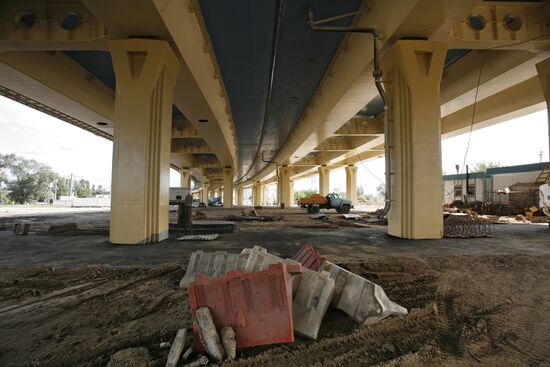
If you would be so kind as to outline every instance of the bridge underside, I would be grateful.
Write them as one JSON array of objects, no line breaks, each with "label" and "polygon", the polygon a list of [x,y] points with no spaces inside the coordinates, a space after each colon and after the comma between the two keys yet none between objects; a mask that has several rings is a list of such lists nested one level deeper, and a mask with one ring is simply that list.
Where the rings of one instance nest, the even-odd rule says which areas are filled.
[{"label": "bridge underside", "polygon": [[[550,5],[547,1],[417,0],[359,0],[235,1],[153,0],[131,1],[78,0],[21,2],[0,0],[0,94],[25,104],[113,141],[113,163],[111,241],[115,243],[145,243],[163,240],[168,234],[168,191],[170,166],[180,171],[182,188],[192,184],[203,202],[215,195],[222,197],[223,206],[243,205],[243,188],[252,188],[254,205],[263,205],[265,185],[278,184],[278,205],[293,206],[293,180],[319,174],[320,194],[328,193],[330,169],[345,167],[348,200],[356,201],[357,163],[387,155],[388,186],[387,199],[388,233],[403,238],[442,238],[441,139],[547,108],[550,98]],[[380,85],[387,97],[385,105],[374,79],[381,75]]]}]

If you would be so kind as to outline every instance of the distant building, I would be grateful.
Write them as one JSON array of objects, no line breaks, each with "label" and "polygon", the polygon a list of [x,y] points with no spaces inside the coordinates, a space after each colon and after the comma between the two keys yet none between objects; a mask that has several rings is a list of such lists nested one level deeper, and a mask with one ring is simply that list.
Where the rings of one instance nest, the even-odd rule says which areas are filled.
[{"label": "distant building", "polygon": [[460,200],[466,202],[473,202],[477,201],[486,202],[495,202],[502,201],[507,192],[512,191],[516,187],[523,189],[535,186],[535,182],[543,171],[550,163],[550,162],[537,163],[504,167],[490,168],[485,172],[474,172],[469,174],[467,179],[465,173],[459,174],[447,175],[443,176],[444,190],[444,203],[449,204],[456,200]]}]

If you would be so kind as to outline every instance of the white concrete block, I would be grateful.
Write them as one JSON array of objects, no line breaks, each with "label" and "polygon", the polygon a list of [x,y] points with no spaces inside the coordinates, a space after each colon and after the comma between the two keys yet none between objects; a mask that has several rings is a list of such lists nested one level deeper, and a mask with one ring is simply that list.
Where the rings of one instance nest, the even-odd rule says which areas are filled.
[{"label": "white concrete block", "polygon": [[306,268],[302,268],[302,273],[293,277],[293,289],[296,284],[296,289],[293,293],[293,317],[294,331],[300,335],[314,339],[317,339],[318,334],[321,323],[333,297],[335,286],[334,280],[330,278],[330,274],[324,271],[320,272],[316,272]]},{"label": "white concrete block", "polygon": [[407,309],[391,301],[380,286],[346,270],[326,260],[321,267],[320,271],[327,271],[335,282],[335,288],[334,295],[331,306],[339,309],[345,312],[358,322],[369,325],[377,322],[390,315],[407,315]]},{"label": "white concrete block", "polygon": [[201,251],[196,251],[191,254],[190,262],[189,262],[186,273],[180,282],[180,287],[187,287],[193,280],[197,274],[202,274],[212,278],[222,277],[230,271],[241,269],[244,269],[249,255],[245,253],[237,254],[228,253],[224,251],[210,253]]},{"label": "white concrete block", "polygon": [[[245,268],[245,272],[254,272],[263,271],[267,269],[269,265],[280,263],[295,264],[300,264],[300,263],[291,259],[284,259],[274,255],[268,253],[266,249],[262,247],[258,246],[254,246],[251,250],[246,252],[250,255],[249,256]],[[245,249],[244,251],[249,249]]]}]

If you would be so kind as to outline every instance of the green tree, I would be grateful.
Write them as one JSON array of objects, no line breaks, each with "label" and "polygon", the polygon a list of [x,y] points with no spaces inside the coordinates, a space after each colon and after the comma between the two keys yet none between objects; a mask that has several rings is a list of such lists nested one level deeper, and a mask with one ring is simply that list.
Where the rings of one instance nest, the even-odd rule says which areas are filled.
[{"label": "green tree", "polygon": [[2,184],[8,190],[10,199],[20,204],[28,203],[34,201],[42,201],[47,199],[51,194],[53,183],[57,176],[57,174],[51,170],[51,168],[34,160],[28,160],[10,153],[10,155],[0,155],[0,168]]},{"label": "green tree", "polygon": [[90,182],[89,181],[84,179],[80,179],[79,181],[75,181],[74,186],[76,193],[77,197],[82,198],[88,197],[92,195],[92,190],[90,186]]},{"label": "green tree", "polygon": [[60,199],[61,196],[68,196],[70,193],[70,184],[69,179],[61,177],[57,177],[59,178],[56,181],[56,199]]},{"label": "green tree", "polygon": [[472,172],[485,172],[490,168],[495,168],[503,166],[499,163],[501,162],[484,161],[480,161],[475,164],[471,171]]}]

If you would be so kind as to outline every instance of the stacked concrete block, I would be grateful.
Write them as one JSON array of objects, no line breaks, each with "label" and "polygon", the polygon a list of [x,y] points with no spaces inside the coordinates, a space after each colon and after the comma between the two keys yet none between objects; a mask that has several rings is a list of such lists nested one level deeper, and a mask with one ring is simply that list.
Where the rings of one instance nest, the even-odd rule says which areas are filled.
[{"label": "stacked concrete block", "polygon": [[[285,343],[294,341],[294,335],[292,311],[291,272],[301,271],[301,266],[281,264],[270,265],[265,271],[251,273],[240,270],[229,272],[225,277],[210,279],[202,275],[197,275],[188,288],[191,313],[195,319],[197,310],[206,307],[210,310],[214,324],[220,329],[229,326],[233,327],[235,334],[236,344],[239,348],[279,343]],[[194,322],[193,329],[195,340],[195,350],[200,352],[203,348],[199,341],[199,331]]]},{"label": "stacked concrete block", "polygon": [[334,296],[332,300],[332,306],[345,312],[356,321],[367,325],[375,323],[390,315],[407,315],[407,309],[391,301],[380,286],[348,271],[326,260],[321,267],[320,271],[326,271],[335,282],[335,287]]},{"label": "stacked concrete block", "polygon": [[258,246],[254,246],[251,250],[247,251],[249,255],[247,262],[246,261],[245,271],[250,272],[262,271],[268,268],[270,265],[279,263],[294,264],[300,264],[299,262],[289,259],[284,259],[274,255],[268,253],[266,249],[262,247]]},{"label": "stacked concrete block", "polygon": [[233,254],[223,251],[211,253],[201,251],[197,251],[192,253],[190,261],[188,265],[186,273],[180,282],[180,287],[185,288],[192,282],[196,275],[200,274],[205,275],[211,278],[223,277],[230,271],[244,269],[246,265],[249,254],[245,253],[237,254]]},{"label": "stacked concrete block", "polygon": [[297,282],[296,290],[293,293],[293,300],[292,307],[294,327],[295,332],[303,336],[315,339],[317,338],[321,323],[333,297],[335,287],[335,283],[328,272],[316,272],[306,268],[302,268],[302,273],[296,276],[293,280],[293,288]]},{"label": "stacked concrete block", "polygon": [[314,271],[318,271],[322,264],[325,260],[325,258],[321,256],[319,252],[314,246],[310,244],[305,244],[300,250],[292,259],[301,263],[305,267]]}]

